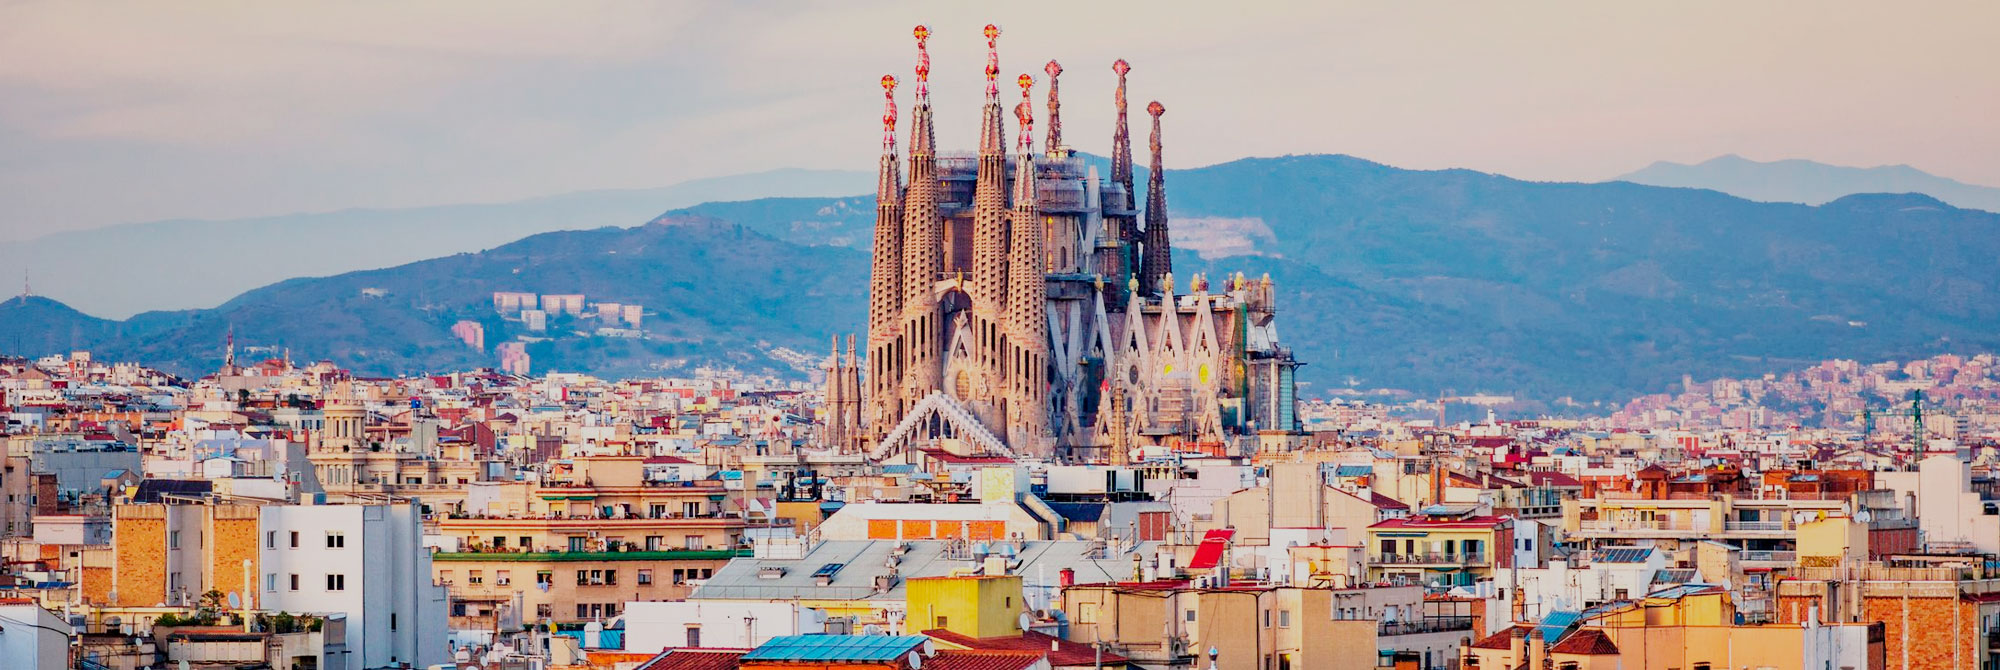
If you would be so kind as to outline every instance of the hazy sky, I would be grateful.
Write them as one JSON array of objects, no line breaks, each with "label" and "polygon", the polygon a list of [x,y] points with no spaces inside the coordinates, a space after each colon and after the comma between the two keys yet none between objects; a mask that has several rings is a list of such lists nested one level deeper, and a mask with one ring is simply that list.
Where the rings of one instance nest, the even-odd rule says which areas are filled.
[{"label": "hazy sky", "polygon": [[1664,159],[1690,163],[1731,152],[1757,159],[1805,158],[1850,165],[1908,164],[1965,181],[1999,185],[2000,2],[1494,2],[1108,3],[1089,1],[981,3],[775,2],[103,2],[0,0],[0,241],[123,222],[183,217],[220,218],[334,209],[504,200],[584,189],[659,186],[687,179],[784,167],[872,169],[878,145],[879,76],[910,77],[913,24],[930,24],[941,144],[973,148],[983,56],[982,25],[1000,23],[1002,76],[1035,72],[1051,57],[1064,62],[1065,138],[1082,151],[1108,151],[1113,59],[1129,58],[1134,111],[1155,98],[1166,104],[1169,167],[1189,167],[1257,155],[1338,151],[1409,168],[1466,167],[1532,179],[1597,181]]}]

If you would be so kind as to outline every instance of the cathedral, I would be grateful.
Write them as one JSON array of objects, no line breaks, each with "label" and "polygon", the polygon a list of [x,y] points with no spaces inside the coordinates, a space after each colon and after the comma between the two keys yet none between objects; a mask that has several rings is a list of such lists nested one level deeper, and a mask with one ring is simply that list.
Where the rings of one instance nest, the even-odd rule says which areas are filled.
[{"label": "cathedral", "polygon": [[1108,179],[1063,143],[1057,61],[1045,65],[1047,129],[1043,146],[1034,143],[1034,76],[1019,75],[1020,101],[1013,108],[1017,143],[1009,148],[999,75],[998,27],[987,25],[986,87],[976,154],[939,152],[933,130],[927,28],[916,27],[917,59],[908,135],[907,183],[897,145],[896,78],[882,77],[885,101],[864,357],[836,349],[828,361],[825,441],[833,448],[883,458],[918,447],[1088,462],[1126,462],[1147,448],[1225,452],[1260,434],[1295,432],[1293,356],[1277,342],[1272,281],[1236,275],[1213,282],[1200,274],[1176,281],[1172,266],[1161,140],[1162,103],[1151,102],[1150,166],[1142,212],[1136,194],[1126,99],[1127,62],[1116,61],[1115,125]]}]

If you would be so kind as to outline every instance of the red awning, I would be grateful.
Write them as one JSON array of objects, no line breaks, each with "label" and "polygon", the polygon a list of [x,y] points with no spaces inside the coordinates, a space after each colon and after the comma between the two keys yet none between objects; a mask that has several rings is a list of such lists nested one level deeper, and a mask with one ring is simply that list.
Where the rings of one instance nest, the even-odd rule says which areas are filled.
[{"label": "red awning", "polygon": [[1234,533],[1234,529],[1213,529],[1207,531],[1188,567],[1196,570],[1214,568],[1219,564],[1223,552]]}]

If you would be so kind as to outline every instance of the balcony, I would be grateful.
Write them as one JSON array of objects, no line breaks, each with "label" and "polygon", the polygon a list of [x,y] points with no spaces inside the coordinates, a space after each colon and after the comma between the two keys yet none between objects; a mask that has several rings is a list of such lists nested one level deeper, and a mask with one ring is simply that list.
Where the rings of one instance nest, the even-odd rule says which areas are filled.
[{"label": "balcony", "polygon": [[1697,526],[1691,522],[1672,519],[1652,519],[1650,520],[1587,520],[1581,522],[1580,533],[1587,534],[1626,537],[1650,537],[1698,534],[1708,532],[1710,528]]},{"label": "balcony", "polygon": [[1389,565],[1443,566],[1481,566],[1489,564],[1489,556],[1484,553],[1398,553],[1377,555],[1373,557],[1374,563]]},{"label": "balcony", "polygon": [[1741,521],[1731,520],[1725,522],[1725,532],[1732,533],[1757,534],[1784,534],[1796,531],[1796,526],[1789,521]]},{"label": "balcony", "polygon": [[1472,616],[1435,616],[1414,621],[1394,622],[1383,622],[1378,629],[1378,636],[1389,636],[1468,631],[1472,630],[1473,624]]},{"label": "balcony", "polygon": [[1746,562],[1758,562],[1792,564],[1796,563],[1797,555],[1795,551],[1773,550],[1746,550],[1742,552],[1741,559]]}]

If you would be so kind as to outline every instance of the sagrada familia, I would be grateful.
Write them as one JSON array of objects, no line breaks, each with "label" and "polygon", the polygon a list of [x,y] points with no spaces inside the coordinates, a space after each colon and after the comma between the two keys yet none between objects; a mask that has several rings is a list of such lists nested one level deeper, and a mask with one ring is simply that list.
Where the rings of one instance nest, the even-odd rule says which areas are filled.
[{"label": "sagrada familia", "polygon": [[1151,159],[1143,217],[1137,205],[1126,98],[1127,62],[1114,62],[1116,119],[1109,180],[1063,143],[1057,61],[1046,64],[1048,129],[1042,150],[1033,145],[1033,76],[1019,75],[1018,144],[1009,155],[1000,93],[997,27],[988,24],[984,101],[977,154],[943,154],[937,149],[929,90],[928,29],[919,25],[906,185],[897,151],[896,78],[882,77],[885,98],[865,358],[857,357],[851,336],[844,358],[837,349],[827,363],[827,446],[880,458],[924,448],[1122,464],[1149,447],[1219,452],[1238,447],[1248,437],[1296,432],[1294,357],[1277,341],[1272,282],[1235,275],[1215,284],[1197,274],[1178,292],[1172,264],[1161,140],[1162,103],[1151,102]]}]

